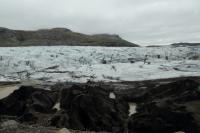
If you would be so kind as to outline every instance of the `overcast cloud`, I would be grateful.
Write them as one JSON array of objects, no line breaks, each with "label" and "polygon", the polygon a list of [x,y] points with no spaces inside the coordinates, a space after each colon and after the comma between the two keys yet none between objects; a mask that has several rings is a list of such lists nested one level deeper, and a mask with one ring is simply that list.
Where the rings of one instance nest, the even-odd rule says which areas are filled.
[{"label": "overcast cloud", "polygon": [[143,45],[167,44],[177,42],[200,42],[200,0],[0,0],[0,27],[5,27],[13,29],[35,30],[36,29],[58,27],[63,27],[68,28],[74,31],[89,34],[103,33],[118,34],[129,41]]}]

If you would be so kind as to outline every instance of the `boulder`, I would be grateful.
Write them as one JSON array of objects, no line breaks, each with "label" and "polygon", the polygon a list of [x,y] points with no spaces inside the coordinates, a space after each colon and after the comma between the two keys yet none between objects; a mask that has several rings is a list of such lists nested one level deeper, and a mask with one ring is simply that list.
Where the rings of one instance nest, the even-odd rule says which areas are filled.
[{"label": "boulder", "polygon": [[176,105],[169,101],[162,101],[160,102],[154,102],[146,103],[142,105],[139,106],[138,111],[138,112],[130,117],[128,123],[128,132],[130,133],[134,132],[145,133],[170,133],[178,131],[184,131],[188,133],[199,133],[198,126],[197,126],[193,117],[191,113],[187,112],[184,107],[185,106]]},{"label": "boulder", "polygon": [[69,117],[69,128],[83,130],[105,131],[119,132],[123,132],[123,126],[125,121],[128,116],[128,104],[121,99],[110,99],[109,96],[110,93],[102,88],[98,86],[91,86],[85,85],[87,86],[82,87],[75,85],[68,89],[64,89],[61,94],[62,94],[60,103],[61,109],[65,110]]},{"label": "boulder", "polygon": [[37,90],[30,86],[23,86],[21,87],[17,90],[16,90],[11,94],[7,97],[1,100],[0,101],[0,113],[6,115],[20,116],[20,115],[24,114],[25,110],[26,112],[27,107],[26,102],[27,104],[27,101],[31,95],[31,94]]},{"label": "boulder", "polygon": [[167,98],[173,100],[177,102],[186,102],[195,100],[199,100],[200,98],[200,93],[199,88],[200,84],[197,82],[193,80],[187,79],[183,80],[181,80],[174,82],[166,84],[161,85],[150,90],[150,94],[154,100],[157,99]]},{"label": "boulder", "polygon": [[0,113],[4,115],[19,116],[19,117],[31,111],[42,112],[46,112],[46,113],[50,112],[57,100],[57,93],[52,91],[42,90],[44,89],[38,89],[31,86],[23,86],[16,90],[11,94],[7,97],[1,100],[0,101]]}]

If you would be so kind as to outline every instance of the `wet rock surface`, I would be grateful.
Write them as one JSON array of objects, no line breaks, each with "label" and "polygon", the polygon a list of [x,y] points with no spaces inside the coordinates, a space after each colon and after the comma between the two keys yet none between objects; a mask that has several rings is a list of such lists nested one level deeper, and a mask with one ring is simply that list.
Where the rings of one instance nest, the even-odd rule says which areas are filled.
[{"label": "wet rock surface", "polygon": [[[43,132],[56,132],[63,128],[86,131],[106,131],[116,133],[171,133],[181,131],[188,133],[200,133],[200,123],[200,78],[183,78],[149,81],[114,83],[100,83],[74,84],[57,84],[53,86],[51,90],[38,89],[38,88],[30,86],[22,86],[7,97],[0,100],[0,124],[15,120],[17,126],[21,125],[40,126]],[[137,103],[137,112],[129,116],[129,108],[128,103]],[[23,127],[25,128],[17,128],[22,132],[29,129],[37,132],[37,128]],[[0,132],[14,132],[13,128],[0,129]],[[115,98],[110,98],[110,93],[115,94]],[[53,108],[56,104],[60,105],[59,109]],[[51,127],[55,127],[52,129],[48,129]]]}]

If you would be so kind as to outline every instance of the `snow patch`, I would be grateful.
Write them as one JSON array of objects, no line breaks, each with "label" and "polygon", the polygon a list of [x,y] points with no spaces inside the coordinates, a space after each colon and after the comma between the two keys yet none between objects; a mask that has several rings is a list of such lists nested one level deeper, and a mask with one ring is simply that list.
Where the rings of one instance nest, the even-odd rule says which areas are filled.
[{"label": "snow patch", "polygon": [[137,107],[138,106],[134,103],[129,103],[129,116],[133,115],[133,114],[137,113],[136,109]]},{"label": "snow patch", "polygon": [[112,92],[109,94],[109,98],[114,99],[116,99],[116,95]]},{"label": "snow patch", "polygon": [[53,108],[53,109],[57,109],[58,111],[61,110],[60,105],[60,103],[56,103]]}]

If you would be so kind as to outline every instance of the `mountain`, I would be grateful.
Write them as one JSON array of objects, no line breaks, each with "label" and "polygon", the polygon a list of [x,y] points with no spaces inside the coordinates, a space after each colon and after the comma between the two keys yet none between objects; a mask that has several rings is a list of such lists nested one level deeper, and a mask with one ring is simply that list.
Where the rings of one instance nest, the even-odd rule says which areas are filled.
[{"label": "mountain", "polygon": [[10,29],[4,28],[0,28],[0,47],[5,47],[26,46],[55,46],[59,45],[70,46],[102,46],[129,47],[135,47],[139,46],[135,44],[127,41],[123,39],[117,35],[102,34],[92,35],[88,35],[74,32],[68,29],[63,28],[43,29],[35,31],[12,30]]},{"label": "mountain", "polygon": [[200,46],[200,43],[173,43],[175,44],[171,44],[171,46],[179,47],[180,46]]}]

